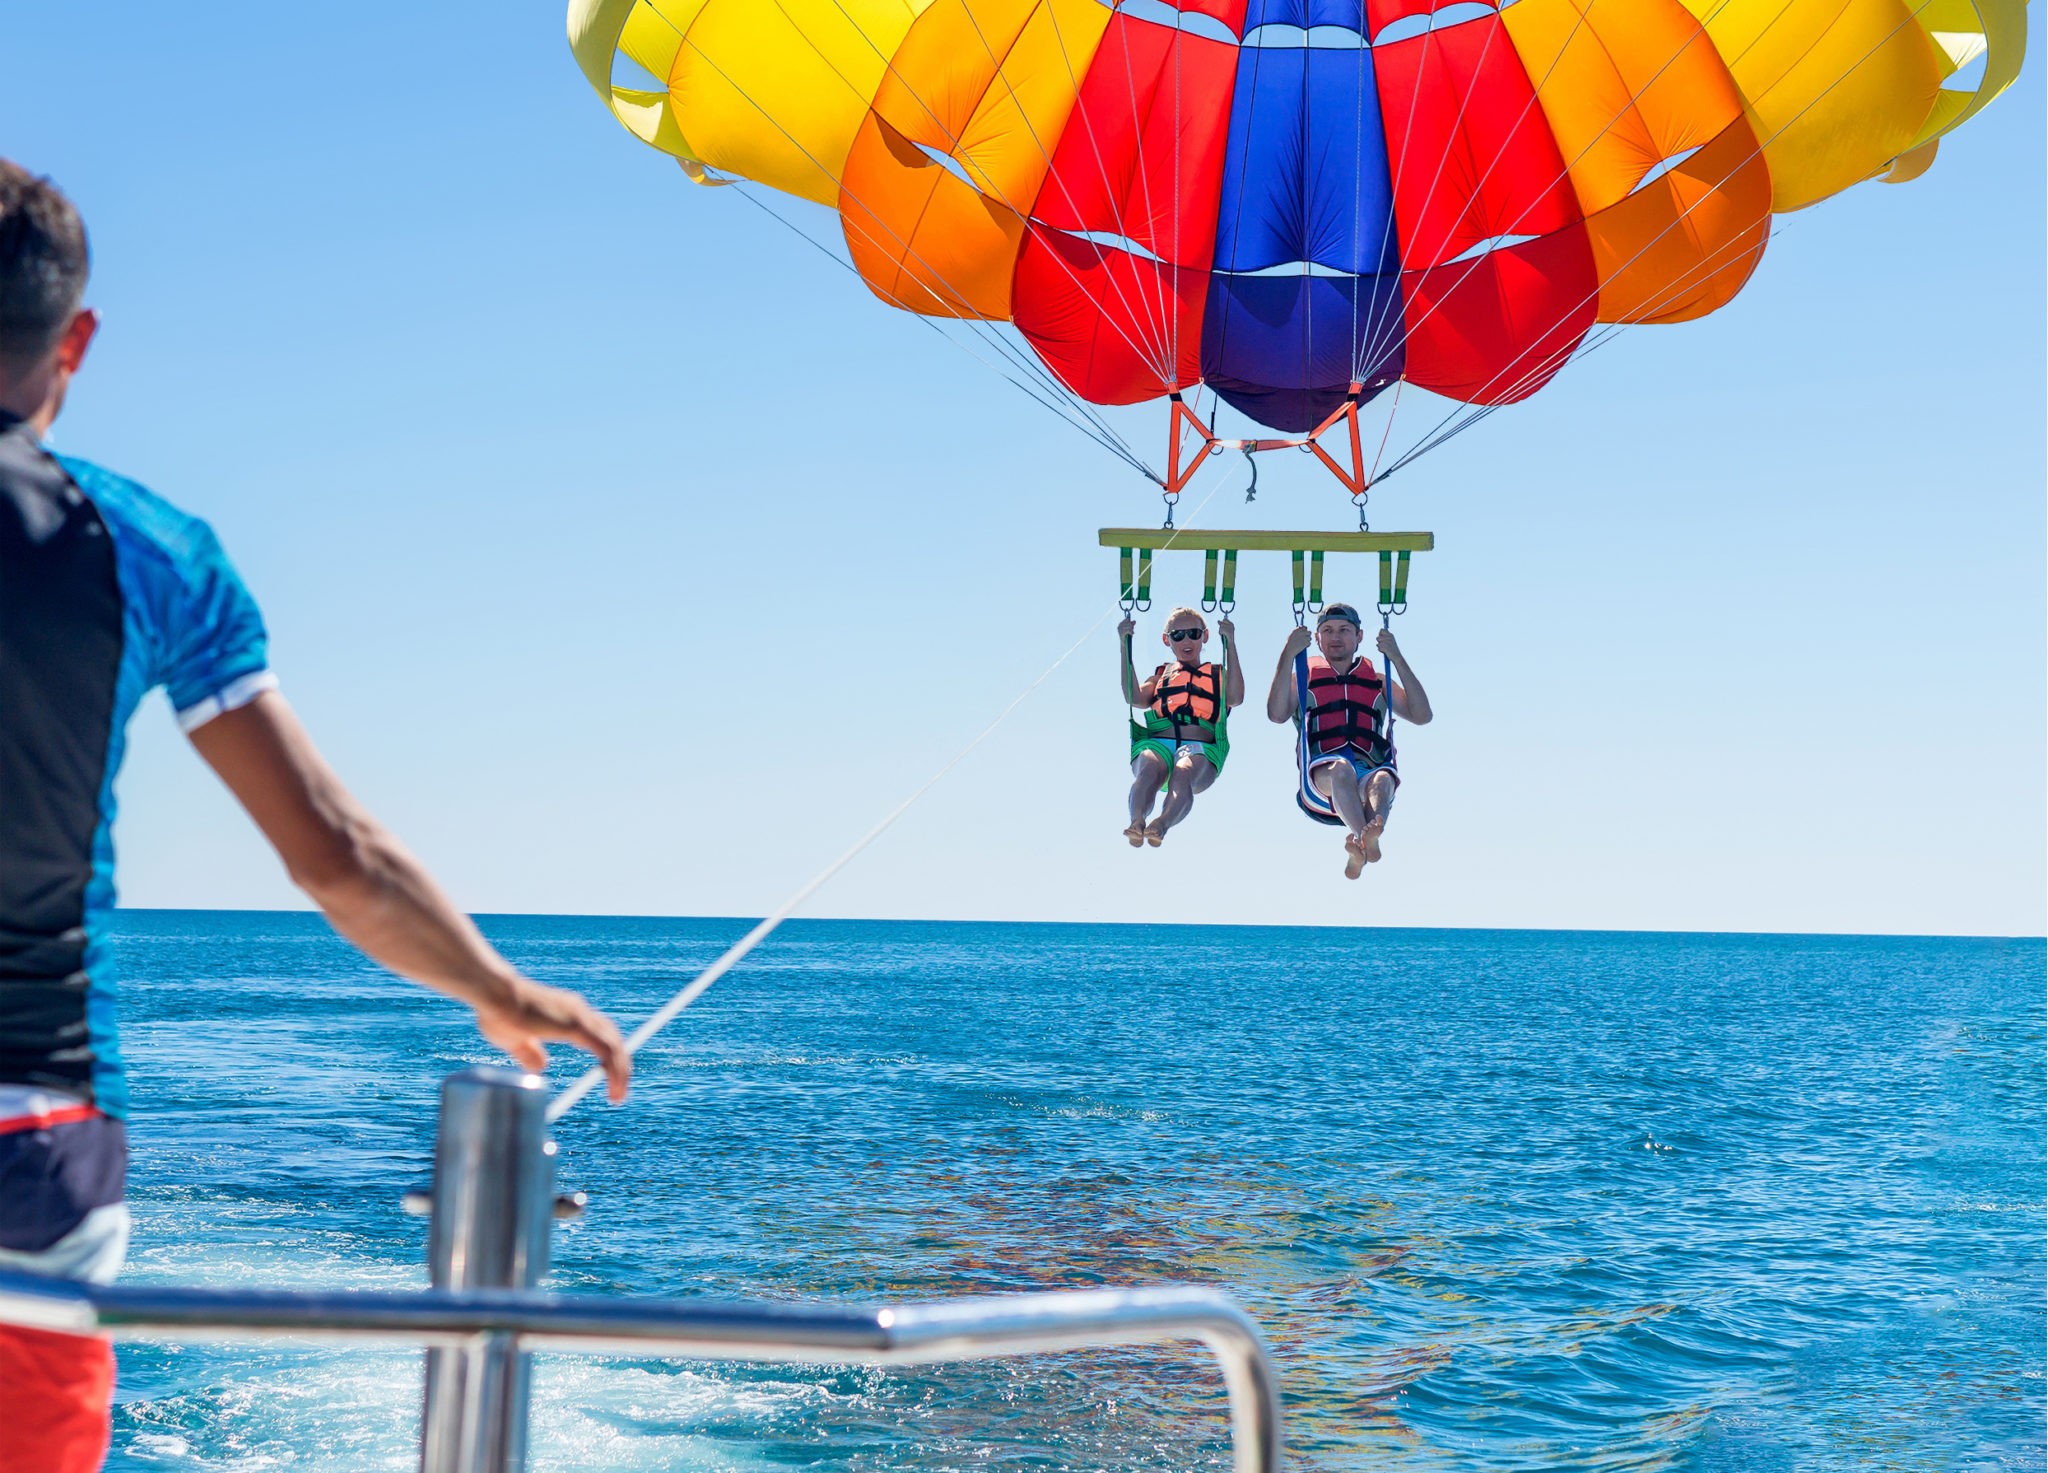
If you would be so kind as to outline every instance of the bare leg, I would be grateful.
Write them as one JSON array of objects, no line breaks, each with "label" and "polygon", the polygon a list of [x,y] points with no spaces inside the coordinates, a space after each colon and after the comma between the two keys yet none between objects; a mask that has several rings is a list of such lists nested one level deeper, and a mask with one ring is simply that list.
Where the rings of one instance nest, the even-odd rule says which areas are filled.
[{"label": "bare leg", "polygon": [[1392,774],[1383,769],[1373,772],[1361,786],[1361,800],[1367,812],[1367,820],[1360,833],[1360,844],[1367,862],[1376,862],[1382,857],[1380,838],[1389,817],[1396,787]]},{"label": "bare leg", "polygon": [[1346,827],[1345,848],[1347,853],[1346,878],[1357,879],[1368,860],[1360,837],[1369,820],[1361,790],[1347,761],[1316,766],[1311,772],[1311,780],[1317,790],[1330,800]]},{"label": "bare leg", "polygon": [[1184,819],[1191,810],[1195,795],[1204,790],[1215,780],[1216,768],[1205,758],[1185,753],[1176,762],[1160,815],[1147,826],[1147,841],[1157,846],[1168,830]]},{"label": "bare leg", "polygon": [[1133,847],[1141,847],[1145,843],[1146,822],[1162,784],[1167,776],[1167,764],[1157,751],[1147,748],[1132,762],[1134,781],[1128,799],[1130,823],[1123,833]]}]

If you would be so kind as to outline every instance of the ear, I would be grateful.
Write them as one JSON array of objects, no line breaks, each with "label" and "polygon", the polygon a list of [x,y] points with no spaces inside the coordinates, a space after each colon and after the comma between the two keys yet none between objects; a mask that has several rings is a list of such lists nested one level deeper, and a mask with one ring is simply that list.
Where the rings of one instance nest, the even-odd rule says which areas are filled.
[{"label": "ear", "polygon": [[64,373],[75,373],[82,363],[99,328],[100,320],[97,312],[91,309],[82,309],[71,318],[58,342],[56,356],[57,367]]}]

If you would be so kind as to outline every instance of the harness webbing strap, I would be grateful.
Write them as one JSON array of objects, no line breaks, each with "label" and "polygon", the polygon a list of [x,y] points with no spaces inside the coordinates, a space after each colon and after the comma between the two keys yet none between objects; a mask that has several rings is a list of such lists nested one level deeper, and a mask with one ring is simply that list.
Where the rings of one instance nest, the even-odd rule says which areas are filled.
[{"label": "harness webbing strap", "polygon": [[1206,611],[1217,607],[1219,580],[1218,576],[1219,564],[1219,550],[1211,548],[1205,551],[1203,607]]},{"label": "harness webbing strap", "polygon": [[1383,551],[1378,554],[1379,568],[1379,604],[1382,610],[1390,608],[1394,599],[1394,584],[1393,555],[1389,552]]},{"label": "harness webbing strap", "polygon": [[1309,573],[1308,606],[1313,610],[1319,610],[1324,602],[1323,594],[1324,552],[1320,550],[1315,550],[1310,553],[1309,562]]},{"label": "harness webbing strap", "polygon": [[1294,674],[1296,694],[1297,757],[1298,781],[1297,804],[1305,814],[1319,823],[1341,826],[1342,820],[1331,801],[1316,789],[1309,774],[1315,758],[1310,746],[1309,717],[1313,702],[1309,689],[1308,658],[1305,650],[1294,655]]},{"label": "harness webbing strap", "polygon": [[1234,548],[1223,551],[1220,597],[1220,606],[1226,615],[1235,603],[1235,585],[1238,551]]},{"label": "harness webbing strap", "polygon": [[1136,598],[1141,606],[1149,605],[1151,598],[1151,585],[1153,566],[1153,558],[1151,550],[1144,550],[1139,554],[1138,562]]},{"label": "harness webbing strap", "polygon": [[1133,549],[1127,548],[1119,548],[1119,563],[1120,603],[1127,604],[1135,600],[1135,587],[1133,573]]},{"label": "harness webbing strap", "polygon": [[1407,600],[1407,583],[1410,566],[1410,552],[1401,551],[1397,558],[1392,601],[1398,608],[1405,607]]}]

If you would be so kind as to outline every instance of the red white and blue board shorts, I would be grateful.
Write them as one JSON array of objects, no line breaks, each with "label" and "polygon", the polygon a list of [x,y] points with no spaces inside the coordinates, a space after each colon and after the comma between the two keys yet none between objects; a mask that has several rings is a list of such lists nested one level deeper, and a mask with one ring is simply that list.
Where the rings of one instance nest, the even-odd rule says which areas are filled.
[{"label": "red white and blue board shorts", "polygon": [[[0,1085],[0,1271],[102,1283],[113,1280],[126,1254],[130,1217],[122,1198],[126,1155],[124,1127],[75,1095],[22,1085]],[[0,1400],[6,1401],[3,1463],[8,1473],[97,1473],[107,1452],[114,1373],[113,1347],[105,1339],[0,1324]]]},{"label": "red white and blue board shorts", "polygon": [[[106,924],[114,906],[113,794],[130,718],[147,692],[161,687],[188,732],[274,688],[261,614],[208,527],[135,483],[87,462],[53,455],[21,419],[0,412],[0,1272],[100,1282],[113,1278],[125,1253],[126,1081],[119,1050],[114,961]],[[106,1340],[0,1325],[0,1473],[95,1473],[106,1456],[114,1364]]]}]

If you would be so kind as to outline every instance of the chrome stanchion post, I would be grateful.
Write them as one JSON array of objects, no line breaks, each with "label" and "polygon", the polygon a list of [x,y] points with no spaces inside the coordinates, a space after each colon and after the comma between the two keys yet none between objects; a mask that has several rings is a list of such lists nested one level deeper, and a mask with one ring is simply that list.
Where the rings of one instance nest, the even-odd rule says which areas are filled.
[{"label": "chrome stanchion post", "polygon": [[[554,1146],[547,1138],[545,1083],[536,1076],[502,1068],[474,1067],[446,1077],[441,1088],[429,1246],[431,1281],[436,1290],[523,1289],[535,1287],[547,1269],[552,1218]],[[434,1348],[427,1353],[420,1465],[423,1473],[521,1473],[525,1463],[530,1358],[510,1335],[489,1332],[460,1348]]]}]

